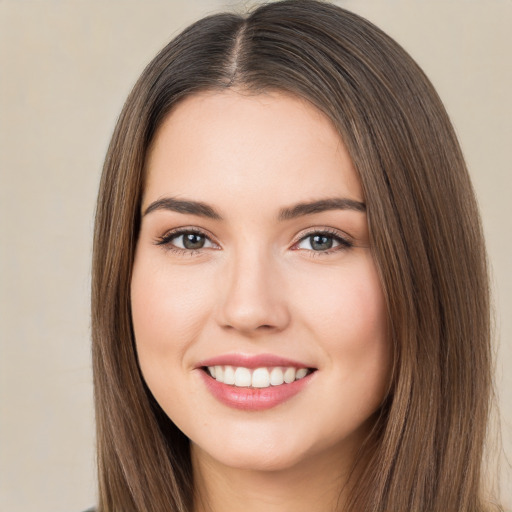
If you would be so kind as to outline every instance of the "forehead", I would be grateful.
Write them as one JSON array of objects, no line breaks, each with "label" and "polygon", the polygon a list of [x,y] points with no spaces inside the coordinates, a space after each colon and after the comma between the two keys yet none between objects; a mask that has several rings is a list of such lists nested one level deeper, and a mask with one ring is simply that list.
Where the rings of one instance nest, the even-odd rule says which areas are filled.
[{"label": "forehead", "polygon": [[269,94],[249,95],[234,89],[226,92],[207,92],[191,96],[179,103],[167,117],[159,128],[147,156],[144,204],[165,195],[181,195],[197,197],[212,202],[230,198],[247,199],[271,197],[272,201],[282,203],[321,197],[330,197],[337,193],[354,199],[363,200],[360,183],[344,144],[330,120],[307,101],[292,95],[274,92]]}]

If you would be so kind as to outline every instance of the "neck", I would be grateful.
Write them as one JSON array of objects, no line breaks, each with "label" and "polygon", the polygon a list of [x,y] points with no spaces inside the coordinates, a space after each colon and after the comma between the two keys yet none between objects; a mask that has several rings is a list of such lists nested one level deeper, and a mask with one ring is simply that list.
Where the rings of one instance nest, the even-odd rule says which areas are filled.
[{"label": "neck", "polygon": [[343,510],[349,488],[348,477],[353,457],[340,458],[339,451],[333,450],[332,455],[302,460],[294,466],[285,469],[269,471],[234,468],[226,466],[210,457],[197,446],[192,446],[192,455],[195,489],[194,512],[230,512],[234,510],[242,510],[246,512],[306,512],[339,512]]}]

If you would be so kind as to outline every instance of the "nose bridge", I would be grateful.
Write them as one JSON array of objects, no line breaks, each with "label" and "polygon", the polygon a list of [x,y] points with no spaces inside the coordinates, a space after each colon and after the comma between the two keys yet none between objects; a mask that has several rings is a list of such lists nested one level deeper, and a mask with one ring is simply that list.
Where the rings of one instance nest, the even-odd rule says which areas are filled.
[{"label": "nose bridge", "polygon": [[227,263],[228,267],[225,280],[221,285],[223,289],[223,298],[220,318],[223,326],[232,328],[245,333],[252,333],[272,330],[279,331],[285,328],[289,321],[289,314],[278,262],[269,250],[255,244],[248,244],[233,252]]}]

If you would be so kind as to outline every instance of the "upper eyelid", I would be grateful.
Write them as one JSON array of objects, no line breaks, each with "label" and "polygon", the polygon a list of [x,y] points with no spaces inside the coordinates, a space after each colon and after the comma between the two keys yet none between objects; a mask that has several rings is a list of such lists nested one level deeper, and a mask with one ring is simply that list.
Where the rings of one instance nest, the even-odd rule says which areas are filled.
[{"label": "upper eyelid", "polygon": [[172,229],[167,231],[162,235],[156,238],[159,240],[168,239],[175,237],[181,236],[188,233],[193,233],[205,236],[207,238],[211,241],[215,243],[215,238],[212,234],[205,230],[197,227],[189,226],[191,227],[183,227]]},{"label": "upper eyelid", "polygon": [[353,243],[353,237],[342,231],[338,229],[329,227],[315,227],[313,228],[308,228],[298,233],[294,238],[293,244],[296,244],[305,238],[312,235],[317,234],[327,234],[345,241],[348,242]]}]

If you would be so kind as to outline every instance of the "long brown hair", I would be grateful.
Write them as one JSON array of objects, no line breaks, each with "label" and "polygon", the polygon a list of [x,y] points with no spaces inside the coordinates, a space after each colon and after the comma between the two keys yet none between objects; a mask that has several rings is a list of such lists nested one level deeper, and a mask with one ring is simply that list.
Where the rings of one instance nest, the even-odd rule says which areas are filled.
[{"label": "long brown hair", "polygon": [[145,384],[138,366],[130,313],[130,281],[135,246],[138,234],[146,152],[161,121],[180,100],[199,91],[237,87],[256,93],[280,89],[309,100],[331,119],[348,149],[360,177],[365,197],[372,249],[387,303],[395,360],[392,386],[360,460],[365,460],[346,509],[355,512],[416,512],[485,511],[481,482],[481,467],[491,394],[489,298],[485,251],[477,206],[461,151],[443,105],[423,72],[398,44],[363,18],[335,6],[312,0],[289,0],[260,6],[247,17],[222,13],[198,21],[169,43],[145,69],[123,108],[106,157],[98,198],[94,245],[92,296],[93,348],[100,512],[159,511],[187,512],[193,505],[193,483],[188,441],[157,404]]}]

